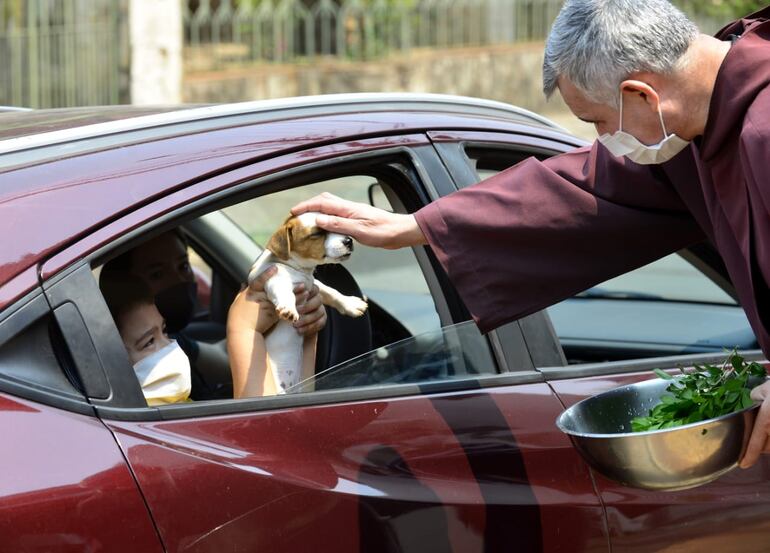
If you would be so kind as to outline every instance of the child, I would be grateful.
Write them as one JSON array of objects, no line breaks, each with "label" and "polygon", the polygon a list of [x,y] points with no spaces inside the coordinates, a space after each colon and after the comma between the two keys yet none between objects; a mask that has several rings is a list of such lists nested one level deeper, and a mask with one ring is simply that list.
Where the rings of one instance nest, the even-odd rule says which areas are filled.
[{"label": "child", "polygon": [[137,277],[106,270],[100,275],[100,287],[120,334],[148,405],[152,406],[187,401],[191,390],[191,381],[189,360],[175,340],[169,339],[165,332],[165,324],[155,305],[153,296],[146,284]]}]

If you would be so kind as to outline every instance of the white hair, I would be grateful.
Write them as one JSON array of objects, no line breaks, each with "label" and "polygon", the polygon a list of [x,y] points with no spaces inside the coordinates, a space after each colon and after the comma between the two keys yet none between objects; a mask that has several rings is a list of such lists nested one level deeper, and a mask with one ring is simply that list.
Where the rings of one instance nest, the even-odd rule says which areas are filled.
[{"label": "white hair", "polygon": [[546,44],[543,68],[543,92],[549,98],[556,88],[560,77],[566,77],[591,100],[618,107],[619,85],[633,73],[645,71],[661,74],[671,73],[677,69],[690,45],[699,34],[697,26],[667,0],[567,0],[554,22]]}]

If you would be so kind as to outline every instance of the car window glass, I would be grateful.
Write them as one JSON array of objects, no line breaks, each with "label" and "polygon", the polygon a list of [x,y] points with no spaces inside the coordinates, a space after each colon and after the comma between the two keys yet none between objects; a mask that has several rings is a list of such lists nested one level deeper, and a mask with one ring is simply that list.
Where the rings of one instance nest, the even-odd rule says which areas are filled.
[{"label": "car window glass", "polygon": [[635,270],[607,281],[586,291],[583,295],[589,297],[623,297],[645,299],[653,299],[734,305],[738,305],[728,294],[678,254],[672,254]]},{"label": "car window glass", "polygon": [[307,392],[355,386],[369,386],[387,384],[402,384],[467,378],[496,372],[495,364],[485,339],[474,322],[468,321],[411,337],[382,347],[349,361],[330,368],[297,385],[291,392]]},{"label": "car window glass", "polygon": [[[440,322],[424,276],[411,249],[385,250],[356,244],[354,254],[343,264],[355,278],[362,291],[397,320],[413,335],[440,328]],[[327,180],[267,195],[226,208],[222,210],[257,243],[262,247],[288,215],[291,207],[297,203],[326,191],[348,200],[369,203],[369,186],[378,182],[373,176],[356,175],[347,177]],[[378,195],[376,201],[379,207],[392,208],[386,197]]]}]

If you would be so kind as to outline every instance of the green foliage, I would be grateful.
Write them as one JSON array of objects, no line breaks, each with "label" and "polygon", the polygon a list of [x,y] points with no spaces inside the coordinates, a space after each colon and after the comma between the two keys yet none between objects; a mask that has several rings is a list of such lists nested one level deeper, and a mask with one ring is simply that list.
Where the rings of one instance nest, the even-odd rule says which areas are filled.
[{"label": "green foliage", "polygon": [[766,2],[755,0],[675,0],[673,3],[688,14],[699,15],[723,19],[726,22],[733,19],[738,19],[756,11],[766,6]]},{"label": "green foliage", "polygon": [[743,357],[733,350],[720,368],[712,365],[695,365],[694,370],[690,372],[681,371],[683,375],[674,377],[659,369],[654,372],[661,378],[672,382],[666,389],[669,393],[662,396],[659,403],[650,410],[648,416],[634,418],[631,423],[634,432],[663,429],[701,421],[721,416],[752,406],[748,384],[750,376],[763,377],[767,375],[766,370],[756,362],[745,363]]}]

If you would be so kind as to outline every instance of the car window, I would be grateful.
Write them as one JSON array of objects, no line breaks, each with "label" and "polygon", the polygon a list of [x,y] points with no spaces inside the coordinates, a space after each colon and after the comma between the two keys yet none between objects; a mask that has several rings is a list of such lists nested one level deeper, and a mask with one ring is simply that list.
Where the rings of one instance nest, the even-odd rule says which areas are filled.
[{"label": "car window", "polygon": [[[758,345],[745,314],[736,301],[715,282],[683,256],[681,251],[599,284],[545,310],[568,363],[575,364],[615,361],[682,354],[715,353],[732,348],[755,349]],[[479,180],[488,178],[528,157],[530,152],[510,146],[474,143],[464,145],[465,156]],[[534,152],[541,159],[548,157],[541,152]]]},{"label": "car window", "polygon": [[[412,334],[418,334],[438,329],[441,325],[426,281],[412,249],[386,250],[356,244],[353,255],[344,265],[355,278],[364,294],[388,312]],[[269,238],[287,216],[291,207],[299,202],[326,191],[349,200],[359,202],[369,202],[369,187],[375,185],[378,190],[384,188],[391,192],[386,183],[382,183],[372,176],[354,175],[319,182],[263,196],[221,210],[259,245],[264,246]],[[377,195],[377,205],[393,211],[393,207],[385,195]]]},{"label": "car window", "polygon": [[[442,293],[434,267],[423,250],[384,250],[355,244],[351,257],[343,263],[317,267],[315,277],[346,295],[366,297],[369,309],[360,319],[341,314],[327,306],[327,326],[317,337],[315,367],[310,380],[287,391],[292,392],[452,380],[473,375],[499,373],[487,338],[472,324],[442,329],[442,322],[453,318],[442,295],[440,312],[433,294]],[[135,247],[142,247],[142,259],[157,257],[159,249],[185,245],[191,271],[187,278],[197,283],[197,317],[191,318],[182,330],[169,331],[190,362],[192,381],[190,398],[194,402],[233,398],[233,384],[227,352],[223,340],[228,309],[259,252],[288,217],[291,206],[326,190],[351,201],[366,202],[373,198],[378,207],[403,212],[418,205],[419,192],[409,186],[411,181],[402,165],[388,164],[374,174],[352,174],[313,181],[311,173],[284,183],[276,180],[267,187],[247,191],[255,194],[267,188],[270,192],[245,199],[242,191],[235,202],[182,222],[178,227],[153,232],[103,259],[111,266],[109,273],[94,266],[92,275],[109,287],[120,281],[113,272],[128,263],[138,264]],[[135,371],[144,360],[123,341]],[[107,305],[115,305],[115,292],[102,289]],[[157,300],[162,292],[154,291],[157,309],[168,326],[169,320]],[[200,296],[208,297],[211,316],[205,317],[206,302]],[[333,170],[326,167],[324,175],[334,175]],[[158,319],[153,309],[146,315]],[[116,327],[115,337],[124,339]],[[122,333],[128,332],[123,321]],[[160,409],[165,404],[152,403]]]},{"label": "car window", "polygon": [[0,378],[25,383],[41,390],[76,397],[82,396],[82,386],[73,365],[72,359],[57,322],[53,316],[43,316],[21,330],[14,336],[0,341]]}]

